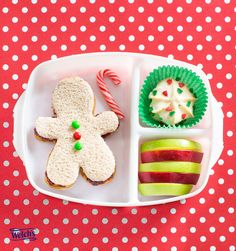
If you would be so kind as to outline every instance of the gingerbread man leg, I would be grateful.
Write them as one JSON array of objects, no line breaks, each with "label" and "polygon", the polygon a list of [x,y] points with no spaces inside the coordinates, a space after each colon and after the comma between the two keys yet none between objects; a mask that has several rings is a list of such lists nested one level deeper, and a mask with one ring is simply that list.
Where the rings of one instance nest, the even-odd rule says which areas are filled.
[{"label": "gingerbread man leg", "polygon": [[72,185],[77,180],[79,172],[79,166],[80,164],[78,159],[78,155],[75,155],[75,153],[73,149],[73,141],[72,143],[70,139],[58,139],[56,144],[49,157],[47,165],[46,172],[47,177],[50,181],[50,182],[63,187],[67,187]]}]

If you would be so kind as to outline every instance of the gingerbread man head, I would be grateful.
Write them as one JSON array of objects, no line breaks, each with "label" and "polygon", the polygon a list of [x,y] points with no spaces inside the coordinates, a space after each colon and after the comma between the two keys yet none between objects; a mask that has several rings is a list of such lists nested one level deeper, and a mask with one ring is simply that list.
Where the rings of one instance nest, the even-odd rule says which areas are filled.
[{"label": "gingerbread man head", "polygon": [[70,187],[76,180],[80,172],[93,184],[102,184],[111,178],[115,171],[115,160],[113,154],[101,136],[115,131],[119,124],[117,116],[112,111],[107,111],[95,116],[93,114],[95,99],[93,92],[89,84],[80,77],[75,77],[62,80],[57,86],[54,91],[52,101],[53,109],[56,115],[56,118],[48,117],[39,117],[36,121],[35,129],[38,135],[42,138],[50,140],[56,140],[56,143],[50,155],[47,163],[46,174],[49,184],[64,187]]}]

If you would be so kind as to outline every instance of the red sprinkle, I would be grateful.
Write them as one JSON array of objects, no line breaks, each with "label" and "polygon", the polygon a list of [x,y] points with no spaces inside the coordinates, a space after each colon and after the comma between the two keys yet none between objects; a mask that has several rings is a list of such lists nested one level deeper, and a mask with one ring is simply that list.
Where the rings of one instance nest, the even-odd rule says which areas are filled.
[{"label": "red sprinkle", "polygon": [[167,97],[168,95],[167,91],[163,91],[162,94]]},{"label": "red sprinkle", "polygon": [[172,83],[172,79],[168,79],[167,82],[168,85],[171,85]]},{"label": "red sprinkle", "polygon": [[186,114],[182,114],[182,119],[185,119],[187,115]]},{"label": "red sprinkle", "polygon": [[170,106],[165,109],[167,111],[172,111],[174,109]]},{"label": "red sprinkle", "polygon": [[81,136],[79,132],[74,132],[73,137],[75,138],[73,139],[80,140]]},{"label": "red sprinkle", "polygon": [[181,88],[186,84],[182,83],[180,83],[178,84],[180,88]]}]

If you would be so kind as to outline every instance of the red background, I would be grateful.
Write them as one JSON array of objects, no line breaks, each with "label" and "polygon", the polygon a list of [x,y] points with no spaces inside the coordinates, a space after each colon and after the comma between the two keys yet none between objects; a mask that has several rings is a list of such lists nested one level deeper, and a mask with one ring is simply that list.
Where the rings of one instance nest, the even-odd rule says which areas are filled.
[{"label": "red background", "polygon": [[[1,70],[0,97],[0,157],[1,163],[0,192],[0,250],[7,250],[98,250],[172,250],[222,250],[235,250],[236,243],[235,232],[236,219],[235,212],[236,201],[234,192],[235,186],[235,122],[234,114],[236,107],[234,99],[236,84],[235,80],[236,2],[232,0],[198,1],[189,0],[145,1],[49,1],[18,1],[1,1],[0,18],[1,34],[0,45]],[[224,123],[224,136],[225,146],[222,156],[211,172],[210,180],[202,193],[188,200],[163,205],[134,208],[108,208],[71,203],[40,194],[29,184],[24,167],[13,147],[12,140],[13,122],[12,113],[15,103],[26,87],[28,78],[33,68],[41,62],[52,58],[81,53],[97,52],[98,51],[123,51],[147,53],[169,57],[192,63],[203,69],[210,79],[212,90],[217,100],[221,102],[225,116]],[[9,229],[15,227],[21,228],[30,227],[37,228],[37,241],[12,241]]]}]

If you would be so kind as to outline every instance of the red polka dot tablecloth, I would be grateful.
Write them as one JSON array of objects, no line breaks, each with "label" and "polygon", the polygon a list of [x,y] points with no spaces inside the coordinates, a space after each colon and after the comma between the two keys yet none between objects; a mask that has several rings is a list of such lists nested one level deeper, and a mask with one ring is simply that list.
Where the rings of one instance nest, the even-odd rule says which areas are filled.
[{"label": "red polka dot tablecloth", "polygon": [[[235,227],[236,223],[235,209],[236,205],[235,192],[236,183],[235,172],[235,122],[234,114],[236,110],[235,102],[236,76],[235,68],[236,56],[236,2],[232,0],[179,1],[175,0],[119,1],[115,0],[97,1],[81,1],[77,0],[65,1],[13,0],[11,1],[1,1],[0,17],[1,35],[0,44],[1,71],[0,98],[0,119],[1,123],[0,146],[1,171],[0,180],[1,191],[0,196],[0,250],[74,250],[121,250],[184,251],[207,250],[234,251],[236,247]],[[221,105],[225,115],[224,124],[224,138],[225,148],[218,162],[212,169],[209,181],[203,192],[193,198],[163,205],[140,207],[114,208],[83,205],[57,199],[41,194],[30,185],[22,162],[13,147],[13,109],[17,100],[26,88],[29,75],[34,68],[43,61],[69,55],[100,51],[123,51],[144,53],[158,55],[185,61],[196,65],[206,73],[210,81],[213,93]],[[12,240],[11,228],[35,228],[36,240]]]}]

